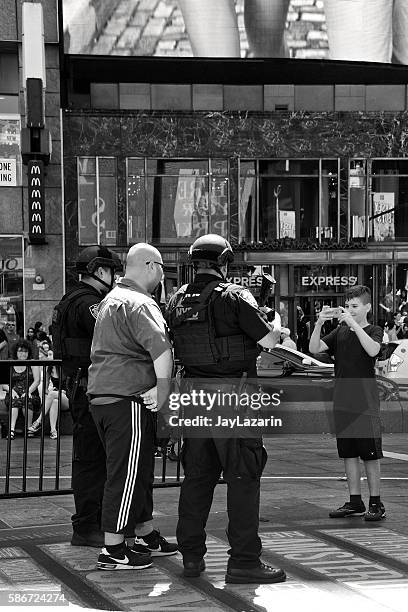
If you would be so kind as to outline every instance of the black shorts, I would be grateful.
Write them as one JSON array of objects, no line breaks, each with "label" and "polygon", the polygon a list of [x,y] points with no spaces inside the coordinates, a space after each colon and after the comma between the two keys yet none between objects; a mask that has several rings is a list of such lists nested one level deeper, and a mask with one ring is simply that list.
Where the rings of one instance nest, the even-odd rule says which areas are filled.
[{"label": "black shorts", "polygon": [[383,458],[382,447],[382,440],[379,436],[375,438],[337,438],[337,447],[339,458],[356,458],[360,457],[363,461],[375,460]]}]

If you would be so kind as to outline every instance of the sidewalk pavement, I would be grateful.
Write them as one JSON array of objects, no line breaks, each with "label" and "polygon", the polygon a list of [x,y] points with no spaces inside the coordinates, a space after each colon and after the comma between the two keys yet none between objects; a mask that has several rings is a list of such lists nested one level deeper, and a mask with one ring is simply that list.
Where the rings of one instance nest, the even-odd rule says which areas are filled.
[{"label": "sidewalk pavement", "polygon": [[[388,518],[380,523],[365,523],[362,518],[328,519],[328,512],[349,499],[341,461],[337,458],[335,440],[329,435],[278,435],[265,441],[269,456],[262,483],[260,528],[263,544],[263,559],[275,566],[284,567],[288,577],[286,583],[274,585],[225,585],[224,580],[228,545],[226,537],[226,486],[222,484],[217,487],[207,530],[207,569],[200,578],[186,579],[182,577],[182,561],[180,555],[155,559],[152,568],[138,572],[106,572],[95,570],[98,549],[70,546],[70,517],[74,510],[72,495],[35,498],[0,500],[0,605],[40,605],[51,608],[66,605],[105,610],[135,610],[139,612],[167,610],[195,610],[288,611],[300,609],[304,612],[339,612],[345,609],[357,609],[361,612],[405,612],[408,593],[408,522],[406,518],[408,495],[408,434],[384,434],[385,457],[382,464],[382,495]],[[170,540],[174,539],[179,488],[155,489],[155,526]],[[363,500],[368,501],[367,482],[362,480]],[[158,473],[161,467],[161,459],[157,459]]]}]

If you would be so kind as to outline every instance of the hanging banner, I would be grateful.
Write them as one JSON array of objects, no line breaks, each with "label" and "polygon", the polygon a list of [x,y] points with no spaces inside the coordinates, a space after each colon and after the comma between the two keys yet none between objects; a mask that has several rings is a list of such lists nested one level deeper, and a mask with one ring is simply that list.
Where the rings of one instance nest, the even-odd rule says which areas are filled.
[{"label": "hanging banner", "polygon": [[374,240],[377,241],[391,240],[395,239],[395,217],[394,213],[395,207],[395,196],[394,192],[378,192],[372,194],[373,200],[373,212],[372,216],[373,220],[373,232]]}]

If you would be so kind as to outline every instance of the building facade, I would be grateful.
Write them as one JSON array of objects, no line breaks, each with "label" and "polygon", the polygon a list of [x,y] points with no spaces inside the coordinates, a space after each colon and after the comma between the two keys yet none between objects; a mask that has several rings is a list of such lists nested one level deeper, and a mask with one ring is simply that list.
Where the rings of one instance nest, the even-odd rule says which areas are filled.
[{"label": "building facade", "polygon": [[[3,3],[0,24],[0,325],[15,320],[19,334],[36,321],[42,321],[45,327],[49,324],[53,305],[60,299],[64,285],[61,159],[60,51],[58,30],[57,5],[53,0],[44,0],[40,3],[25,3],[20,1]],[[40,161],[43,146],[47,149],[45,172],[36,164],[32,170],[33,176],[29,177],[27,161]],[[27,92],[27,78],[42,82],[38,95],[31,89]],[[32,129],[40,144],[32,149],[30,140]],[[41,127],[29,128],[36,120],[34,116],[38,109]],[[41,189],[41,203],[36,197]],[[33,204],[33,210],[29,210],[30,197]],[[31,192],[30,185],[39,189]],[[31,13],[36,17],[30,21]],[[34,99],[32,107],[29,102]]]},{"label": "building facade", "polygon": [[[150,241],[162,251],[166,267],[166,294],[190,277],[185,255],[189,244],[202,233],[216,232],[231,240],[237,256],[229,278],[259,294],[262,270],[272,272],[276,281],[273,299],[286,325],[296,332],[300,312],[312,323],[323,304],[343,305],[345,289],[361,282],[373,289],[373,320],[381,323],[405,302],[408,279],[408,163],[406,87],[403,83],[376,84],[375,79],[395,77],[395,68],[383,68],[383,75],[371,73],[369,83],[358,84],[362,66],[340,67],[322,78],[313,62],[298,83],[276,83],[277,79],[290,80],[291,61],[280,67],[275,61],[273,82],[231,84],[218,73],[219,83],[123,83],[124,73],[117,69],[117,82],[97,82],[99,58],[92,58],[92,72],[77,58],[68,63],[71,87],[67,92],[67,108],[63,110],[67,271],[69,277],[79,248],[98,240],[124,254],[130,245],[140,241]],[[405,66],[396,78],[407,78]],[[150,72],[156,81],[164,77],[159,73]],[[185,73],[178,80],[194,77]],[[264,65],[260,78],[267,73]]]}]

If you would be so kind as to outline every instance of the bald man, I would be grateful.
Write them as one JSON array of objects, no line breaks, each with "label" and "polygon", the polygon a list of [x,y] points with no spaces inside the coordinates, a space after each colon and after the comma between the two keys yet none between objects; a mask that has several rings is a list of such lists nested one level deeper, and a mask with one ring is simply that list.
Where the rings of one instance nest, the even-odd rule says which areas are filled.
[{"label": "bald man", "polygon": [[[150,245],[141,243],[131,247],[127,255],[126,274],[100,304],[91,350],[91,364],[89,371],[88,392],[91,403],[91,412],[106,452],[107,479],[104,491],[101,526],[105,534],[105,545],[98,558],[97,568],[103,570],[143,569],[151,566],[151,556],[168,555],[177,553],[177,546],[166,541],[152,525],[152,512],[151,493],[154,456],[155,413],[161,408],[169,393],[173,364],[171,346],[166,326],[159,307],[151,296],[163,277],[163,264],[160,252]],[[124,535],[131,533],[138,535],[132,547],[126,544]]]}]

